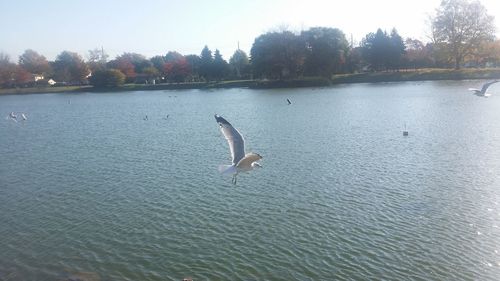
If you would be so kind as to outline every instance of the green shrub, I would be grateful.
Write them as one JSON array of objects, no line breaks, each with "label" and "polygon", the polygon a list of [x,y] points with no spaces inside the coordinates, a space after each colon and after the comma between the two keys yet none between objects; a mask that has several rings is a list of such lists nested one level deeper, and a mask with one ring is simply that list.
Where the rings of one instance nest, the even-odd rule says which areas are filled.
[{"label": "green shrub", "polygon": [[95,87],[98,88],[107,88],[120,86],[124,84],[125,80],[125,75],[120,71],[116,69],[108,69],[106,70],[98,70],[92,73],[92,75],[90,78],[90,84]]}]

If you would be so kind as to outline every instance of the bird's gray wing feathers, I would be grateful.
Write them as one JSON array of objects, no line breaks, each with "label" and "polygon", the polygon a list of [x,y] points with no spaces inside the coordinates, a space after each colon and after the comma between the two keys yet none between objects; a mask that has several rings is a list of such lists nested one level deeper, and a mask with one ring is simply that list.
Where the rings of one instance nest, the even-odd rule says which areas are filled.
[{"label": "bird's gray wing feathers", "polygon": [[481,91],[484,95],[485,94],[487,90],[491,85],[495,83],[500,82],[500,81],[496,80],[497,81],[488,82],[490,83],[485,83],[482,87]]},{"label": "bird's gray wing feathers", "polygon": [[235,166],[245,155],[244,144],[244,140],[241,134],[226,120],[222,117],[215,115],[215,118],[221,129],[222,133],[228,142],[232,158],[232,162]]}]

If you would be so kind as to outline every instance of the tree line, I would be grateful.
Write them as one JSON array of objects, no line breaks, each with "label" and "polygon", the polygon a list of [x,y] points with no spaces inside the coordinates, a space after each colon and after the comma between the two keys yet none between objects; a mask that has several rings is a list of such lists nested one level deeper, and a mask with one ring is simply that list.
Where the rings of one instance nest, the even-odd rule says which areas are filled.
[{"label": "tree line", "polygon": [[238,48],[226,62],[217,48],[213,53],[206,45],[199,54],[183,55],[174,51],[149,58],[137,53],[124,53],[111,60],[103,49],[90,50],[85,61],[79,54],[68,51],[61,52],[54,61],[49,61],[42,55],[33,50],[26,50],[19,58],[17,63],[12,63],[7,55],[0,53],[0,87],[10,87],[31,86],[47,83],[49,78],[61,84],[91,84],[97,87],[112,87],[126,83],[166,83],[199,82],[244,79],[292,79],[310,76],[329,78],[335,74],[369,71],[395,71],[424,68],[458,68],[466,66],[481,67],[500,67],[500,41],[495,39],[493,19],[479,1],[459,0],[443,0],[431,22],[431,41],[426,43],[416,39],[408,38],[404,40],[394,27],[390,32],[379,29],[366,35],[357,46],[347,40],[346,35],[340,29],[328,27],[314,27],[299,33],[288,31],[268,32],[255,38],[249,56]]}]

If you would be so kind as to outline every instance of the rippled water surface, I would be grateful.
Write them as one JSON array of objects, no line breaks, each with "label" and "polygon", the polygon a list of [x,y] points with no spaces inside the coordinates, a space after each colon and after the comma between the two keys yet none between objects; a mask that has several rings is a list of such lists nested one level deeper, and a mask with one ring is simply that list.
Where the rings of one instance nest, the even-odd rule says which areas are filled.
[{"label": "rippled water surface", "polygon": [[[433,82],[343,85],[329,88],[264,90],[237,89],[206,91],[200,90],[0,96],[0,280],[180,280],[187,276],[200,280],[500,280],[500,87],[491,87],[493,97],[480,99],[465,89],[478,86],[483,81],[445,82]],[[217,172],[217,165],[230,163],[228,148],[213,117],[214,112],[224,116],[245,136],[248,150],[261,154],[263,168],[239,176],[237,186]],[[3,117],[12,111],[28,113],[28,120],[16,123]],[[401,136],[405,122],[409,131],[409,137]]]}]

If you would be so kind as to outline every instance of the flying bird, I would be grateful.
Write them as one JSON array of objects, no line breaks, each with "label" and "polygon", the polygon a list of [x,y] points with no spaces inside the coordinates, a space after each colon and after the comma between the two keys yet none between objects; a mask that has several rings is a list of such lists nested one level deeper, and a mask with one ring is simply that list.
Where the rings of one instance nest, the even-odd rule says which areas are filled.
[{"label": "flying bird", "polygon": [[256,167],[262,167],[258,162],[263,157],[256,153],[249,153],[245,154],[244,142],[243,136],[226,120],[222,117],[216,114],[215,117],[216,121],[219,125],[222,133],[228,142],[232,159],[232,165],[219,165],[219,172],[225,175],[233,175],[232,182],[234,184],[236,184],[237,178],[238,173],[243,172],[247,172],[252,170]]},{"label": "flying bird", "polygon": [[490,86],[495,83],[500,82],[500,80],[496,80],[491,82],[486,83],[482,86],[481,90],[473,88],[469,88],[469,90],[474,92],[475,95],[480,96],[487,97],[491,96],[491,94],[487,94],[487,91]]}]

